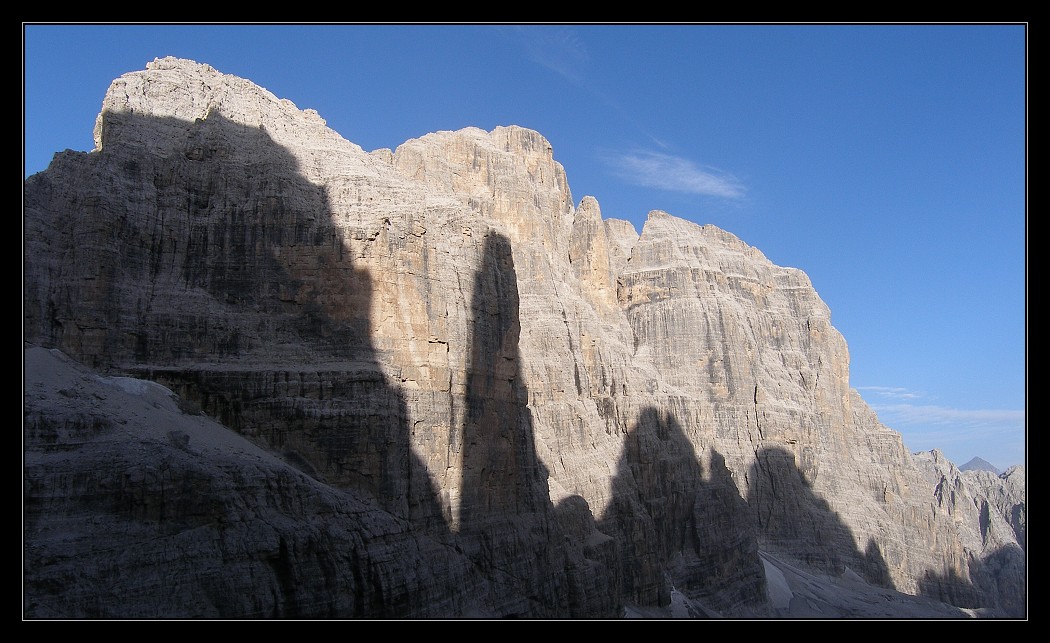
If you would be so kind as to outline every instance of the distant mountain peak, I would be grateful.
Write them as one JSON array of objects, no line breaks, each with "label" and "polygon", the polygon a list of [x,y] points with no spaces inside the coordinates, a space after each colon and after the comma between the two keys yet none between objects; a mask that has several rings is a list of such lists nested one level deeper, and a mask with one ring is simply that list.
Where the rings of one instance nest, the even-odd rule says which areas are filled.
[{"label": "distant mountain peak", "polygon": [[964,471],[989,471],[997,475],[1001,473],[996,467],[979,457],[975,457],[959,468]]}]

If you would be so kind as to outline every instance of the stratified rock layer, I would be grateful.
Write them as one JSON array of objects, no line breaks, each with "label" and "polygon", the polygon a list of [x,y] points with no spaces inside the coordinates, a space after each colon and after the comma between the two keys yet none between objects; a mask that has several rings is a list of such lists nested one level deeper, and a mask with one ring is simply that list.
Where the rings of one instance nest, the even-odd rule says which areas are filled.
[{"label": "stratified rock layer", "polygon": [[[805,274],[776,265],[726,231],[653,211],[640,234],[628,222],[605,218],[591,196],[574,205],[565,173],[542,135],[519,127],[435,133],[369,154],[327,128],[319,115],[206,65],[166,57],[113,81],[98,118],[95,152],[58,154],[49,169],[25,180],[24,336],[32,344],[59,350],[101,373],[152,379],[201,412],[197,437],[110,419],[119,409],[97,409],[90,417],[65,408],[26,377],[26,616],[618,617],[628,605],[662,607],[685,595],[691,615],[776,616],[760,549],[814,570],[1002,615],[1025,612],[1023,480],[1002,497],[991,479],[981,490],[988,511],[930,501],[937,483],[849,387],[849,352]],[[237,449],[193,451],[204,435],[221,435]],[[101,541],[128,552],[119,564],[98,559]],[[1010,529],[982,518],[995,507]],[[168,587],[155,579],[174,574],[182,580]],[[143,587],[131,603],[117,594]]]},{"label": "stratified rock layer", "polygon": [[336,490],[313,479],[272,454],[197,412],[189,416],[169,390],[151,382],[128,378],[99,376],[54,350],[32,347],[25,350],[25,490],[24,615],[33,618],[322,618],[339,616],[429,618],[484,610],[475,600],[486,591],[469,560],[405,526],[404,522],[377,508],[374,499],[351,490]]}]

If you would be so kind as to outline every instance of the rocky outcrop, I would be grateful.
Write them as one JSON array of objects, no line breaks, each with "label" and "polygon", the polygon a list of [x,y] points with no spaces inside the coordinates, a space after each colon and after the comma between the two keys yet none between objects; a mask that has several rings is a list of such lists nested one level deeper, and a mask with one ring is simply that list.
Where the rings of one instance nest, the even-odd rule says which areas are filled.
[{"label": "rocky outcrop", "polygon": [[183,403],[163,386],[137,379],[99,376],[54,350],[32,347],[25,350],[24,615],[31,618],[321,618],[342,616],[423,618],[486,612],[477,599],[486,592],[469,559],[406,527],[403,521],[378,508],[373,497],[331,488]]},{"label": "rocky outcrop", "polygon": [[966,576],[956,575],[945,577],[929,574],[922,581],[926,593],[953,596],[968,596],[971,603],[976,603],[986,596],[997,597],[1001,609],[1011,616],[1022,616],[1027,612],[1026,553],[1027,513],[1026,508],[1026,487],[1024,467],[1016,466],[999,475],[983,470],[962,471],[944,457],[939,450],[916,454],[916,459],[933,489],[936,508],[954,518],[968,555]]},{"label": "rocky outcrop", "polygon": [[[104,100],[93,153],[66,152],[24,183],[24,338],[33,345],[67,354],[102,377],[133,377],[158,383],[201,414],[197,437],[155,436],[143,425],[118,441],[108,407],[86,420],[54,413],[48,390],[26,405],[26,616],[408,616],[612,617],[686,600],[688,615],[775,616],[764,553],[807,569],[1002,615],[1024,606],[1006,576],[989,585],[970,561],[1024,543],[1023,479],[1020,518],[1004,496],[988,504],[1015,516],[985,544],[961,527],[952,507],[930,502],[936,483],[849,386],[848,351],[827,310],[802,271],[778,266],[729,233],[654,210],[640,233],[628,222],[604,218],[592,196],[574,205],[565,171],[540,133],[517,127],[436,133],[370,154],[328,129],[319,115],[205,65],[166,57],[115,80]],[[92,586],[137,587],[150,575],[179,575],[189,564],[172,551],[187,551],[217,575],[190,574],[174,588],[149,584],[134,607],[105,594],[89,605]],[[139,553],[113,568],[96,560],[102,539]],[[237,451],[186,451],[207,433],[237,444]],[[140,500],[112,503],[114,487]],[[59,542],[49,536],[60,527],[73,535]],[[216,583],[207,600],[189,600]],[[186,541],[168,548],[165,533]]]}]

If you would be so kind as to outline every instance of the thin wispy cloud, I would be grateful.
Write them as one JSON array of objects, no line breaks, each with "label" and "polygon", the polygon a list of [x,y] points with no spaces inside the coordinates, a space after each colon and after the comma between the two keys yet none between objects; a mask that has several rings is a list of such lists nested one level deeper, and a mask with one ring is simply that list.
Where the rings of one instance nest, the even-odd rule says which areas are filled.
[{"label": "thin wispy cloud", "polygon": [[1025,421],[1026,411],[1014,409],[962,409],[920,402],[929,396],[900,387],[867,386],[858,388],[883,425],[901,433],[910,449],[914,451],[927,451],[932,449],[966,451],[974,444],[989,444],[987,453],[972,453],[991,461],[998,460],[1001,467],[1021,463],[1024,459],[1026,428]]},{"label": "thin wispy cloud", "polygon": [[[914,451],[928,451],[934,449],[945,451],[970,451],[970,455],[977,455],[1002,467],[1023,463],[1025,450],[1025,412],[1017,410],[966,410],[932,406],[898,404],[872,407],[883,424],[901,433],[910,449]],[[986,451],[975,453],[971,450],[975,444],[987,444]]]},{"label": "thin wispy cloud", "polygon": [[858,391],[869,392],[880,397],[895,399],[917,399],[923,397],[922,394],[909,391],[905,388],[901,387],[868,386],[866,387],[858,387]]},{"label": "thin wispy cloud", "polygon": [[498,32],[521,49],[530,61],[556,73],[577,87],[593,96],[596,105],[604,105],[642,133],[655,145],[663,149],[670,149],[669,145],[651,133],[651,128],[626,111],[620,101],[614,99],[606,92],[595,85],[590,68],[591,57],[586,43],[577,30],[567,26],[551,25],[521,25],[517,26],[495,26]]},{"label": "thin wispy cloud", "polygon": [[700,166],[688,159],[679,156],[649,151],[635,151],[626,153],[606,154],[603,159],[615,174],[627,181],[642,186],[665,190],[735,199],[743,197],[744,189],[740,182],[732,175],[713,168]]},{"label": "thin wispy cloud", "polygon": [[895,427],[950,426],[960,430],[970,429],[979,431],[984,428],[999,429],[1006,427],[1023,428],[1025,417],[1025,410],[1001,409],[960,409],[926,403],[912,403],[911,401],[926,398],[925,394],[902,387],[872,386],[856,387],[864,395],[883,423]]},{"label": "thin wispy cloud", "polygon": [[884,424],[915,426],[920,425],[948,425],[962,429],[983,430],[981,429],[1023,428],[1025,417],[1025,410],[981,410],[957,409],[932,405],[892,404],[871,404]]},{"label": "thin wispy cloud", "polygon": [[505,27],[500,30],[513,39],[521,46],[532,61],[553,71],[571,81],[578,83],[583,79],[583,72],[589,60],[589,56],[586,46],[573,29],[562,26],[525,26]]}]

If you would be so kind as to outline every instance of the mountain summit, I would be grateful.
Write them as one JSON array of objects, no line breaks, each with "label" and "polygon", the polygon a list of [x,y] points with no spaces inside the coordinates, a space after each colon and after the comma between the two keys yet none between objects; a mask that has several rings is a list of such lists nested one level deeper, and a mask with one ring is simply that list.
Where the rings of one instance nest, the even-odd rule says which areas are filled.
[{"label": "mountain summit", "polygon": [[[165,57],[112,82],[96,123],[94,152],[64,152],[24,183],[24,616],[31,618],[605,618],[657,614],[686,617],[1017,616],[1026,615],[1025,503],[1012,492],[984,503],[938,454],[913,457],[850,386],[847,345],[804,272],[776,265],[731,233],[653,210],[642,229],[603,215],[596,197],[574,201],[564,169],[543,135],[518,126],[438,132],[369,153],[328,128],[322,116],[202,63]],[[870,602],[805,598],[802,579],[818,577],[887,597],[891,612],[872,614]]]},{"label": "mountain summit", "polygon": [[986,471],[991,472],[998,476],[1001,472],[997,468],[979,457],[974,457],[965,464],[959,467],[961,471]]}]

